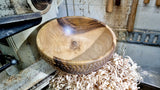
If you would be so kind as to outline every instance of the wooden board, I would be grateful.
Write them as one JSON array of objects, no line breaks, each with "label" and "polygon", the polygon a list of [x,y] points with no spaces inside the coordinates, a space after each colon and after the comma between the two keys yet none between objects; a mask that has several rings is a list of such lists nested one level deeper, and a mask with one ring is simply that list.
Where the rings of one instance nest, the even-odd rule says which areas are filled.
[{"label": "wooden board", "polygon": [[41,60],[37,62],[24,70],[18,74],[15,75],[10,77],[7,79],[0,82],[0,88],[3,90],[26,90],[28,89],[37,83],[42,80],[50,74],[54,72],[56,70],[53,67],[48,64],[43,60]]}]

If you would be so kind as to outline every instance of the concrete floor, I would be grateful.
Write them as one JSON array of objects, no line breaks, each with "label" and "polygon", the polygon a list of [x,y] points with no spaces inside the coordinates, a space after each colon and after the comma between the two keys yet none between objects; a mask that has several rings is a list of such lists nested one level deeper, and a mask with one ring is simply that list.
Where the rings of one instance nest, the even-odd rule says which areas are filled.
[{"label": "concrete floor", "polygon": [[121,55],[127,56],[126,55],[130,56],[133,60],[135,62],[140,66],[140,69],[138,70],[143,78],[143,82],[154,86],[160,87],[160,47],[149,46],[138,44],[133,44],[121,42],[119,42],[117,46],[117,53],[119,53]]}]

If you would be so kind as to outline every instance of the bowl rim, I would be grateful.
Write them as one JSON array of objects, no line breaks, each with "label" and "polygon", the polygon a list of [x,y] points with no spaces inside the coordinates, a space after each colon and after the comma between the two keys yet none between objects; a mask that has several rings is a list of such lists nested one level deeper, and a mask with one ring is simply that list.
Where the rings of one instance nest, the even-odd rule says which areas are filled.
[{"label": "bowl rim", "polygon": [[[113,54],[114,50],[115,52],[116,45],[116,41],[117,39],[115,34],[109,26],[102,22],[96,19],[84,16],[68,16],[64,17],[60,17],[63,18],[82,18],[86,19],[95,20],[96,22],[101,24],[104,25],[105,29],[106,27],[107,29],[111,34],[112,38],[112,45],[110,49],[108,50],[109,51],[104,54],[104,55],[97,57],[99,58],[87,60],[66,60],[68,59],[65,60],[58,57],[54,57],[54,55],[52,58],[48,56],[48,55],[41,51],[44,51],[40,49],[38,45],[38,40],[37,39],[39,35],[38,35],[40,30],[45,30],[43,28],[47,26],[49,22],[53,21],[54,20],[56,20],[59,18],[54,18],[56,19],[51,20],[44,25],[40,28],[37,35],[36,40],[37,47],[40,53],[44,55],[42,56],[50,60],[55,60],[56,58],[56,60],[61,62],[70,64],[75,65],[79,65],[92,63],[103,60],[103,59],[107,57],[108,58],[110,58]],[[55,62],[51,62],[54,63],[55,65]]]}]

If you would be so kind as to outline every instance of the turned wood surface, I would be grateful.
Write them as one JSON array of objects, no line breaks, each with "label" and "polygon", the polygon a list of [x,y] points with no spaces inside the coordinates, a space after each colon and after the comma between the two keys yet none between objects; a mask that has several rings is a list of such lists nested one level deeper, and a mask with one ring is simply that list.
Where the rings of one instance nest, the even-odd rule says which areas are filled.
[{"label": "turned wood surface", "polygon": [[110,29],[109,27],[94,19],[89,18],[85,17],[76,16],[73,16],[69,17],[65,17],[53,20],[49,22],[42,27],[38,33],[37,38],[37,45],[39,49],[39,50],[46,59],[51,61],[48,62],[53,62],[55,65],[57,58],[59,62],[60,61],[61,64],[72,63],[72,65],[77,64],[85,65],[83,64],[94,62],[95,60],[99,60],[98,61],[106,57],[109,57],[114,50],[115,48],[115,38],[114,34]]}]

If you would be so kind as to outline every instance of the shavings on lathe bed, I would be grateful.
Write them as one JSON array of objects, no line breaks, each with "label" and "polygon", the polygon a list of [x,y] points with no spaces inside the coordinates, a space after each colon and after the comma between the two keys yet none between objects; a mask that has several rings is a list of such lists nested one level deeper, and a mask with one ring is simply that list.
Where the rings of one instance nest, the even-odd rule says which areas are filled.
[{"label": "shavings on lathe bed", "polygon": [[59,72],[57,76],[58,77],[56,77],[50,81],[50,88],[54,90],[91,90],[137,90],[138,88],[137,86],[142,79],[142,78],[137,71],[137,64],[133,62],[133,61],[129,56],[123,57],[117,54],[114,54],[112,59],[108,62],[102,68],[95,72],[93,72],[87,75],[75,75],[62,72]]}]

